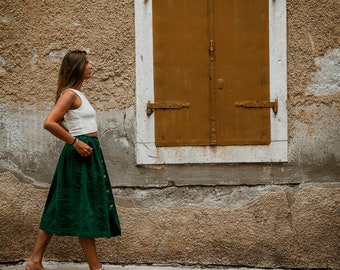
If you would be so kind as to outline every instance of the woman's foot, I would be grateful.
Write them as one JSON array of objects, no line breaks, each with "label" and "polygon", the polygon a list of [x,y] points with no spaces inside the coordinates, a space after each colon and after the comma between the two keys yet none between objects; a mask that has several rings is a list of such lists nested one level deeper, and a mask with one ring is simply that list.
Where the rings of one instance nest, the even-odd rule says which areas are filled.
[{"label": "woman's foot", "polygon": [[41,263],[39,262],[34,262],[30,260],[28,260],[25,267],[25,270],[45,270]]}]

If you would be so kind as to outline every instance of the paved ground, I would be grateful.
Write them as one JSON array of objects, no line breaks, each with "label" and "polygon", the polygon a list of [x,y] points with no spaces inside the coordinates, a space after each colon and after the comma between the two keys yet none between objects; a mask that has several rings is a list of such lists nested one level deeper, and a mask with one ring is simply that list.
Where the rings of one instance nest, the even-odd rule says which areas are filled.
[{"label": "paved ground", "polygon": [[[116,265],[105,265],[104,263],[105,270],[201,270],[205,268],[194,267],[174,266],[165,266],[155,265],[151,266],[137,265],[128,265],[124,266]],[[50,262],[45,262],[44,265],[46,270],[88,270],[87,264],[64,263]],[[0,265],[0,270],[23,270],[25,264],[21,263],[22,264],[12,265],[7,266],[5,265]],[[209,268],[204,269],[211,270],[219,270],[223,269],[234,270],[249,270],[253,269],[260,270],[265,270],[258,268],[250,268],[242,267],[240,268],[230,267],[221,268],[223,267],[215,268]]]}]

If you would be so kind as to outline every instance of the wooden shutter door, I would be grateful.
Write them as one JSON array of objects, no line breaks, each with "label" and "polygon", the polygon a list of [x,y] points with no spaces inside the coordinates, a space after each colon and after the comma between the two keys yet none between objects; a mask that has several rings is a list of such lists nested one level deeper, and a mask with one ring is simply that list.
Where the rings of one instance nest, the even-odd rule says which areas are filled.
[{"label": "wooden shutter door", "polygon": [[[155,105],[167,102],[166,108],[155,110],[155,136],[156,146],[228,145],[263,144],[270,144],[270,110],[266,108],[246,108],[234,105],[254,103],[259,104],[269,101],[269,35],[268,0],[153,0],[153,32]],[[173,109],[177,105],[189,103],[189,108]]]},{"label": "wooden shutter door", "polygon": [[215,0],[214,11],[214,36],[216,51],[216,119],[217,141],[218,145],[270,144],[270,109],[266,108],[250,108],[236,107],[235,102],[254,101],[269,101],[270,94],[269,85],[269,35],[268,0]]},{"label": "wooden shutter door", "polygon": [[210,129],[209,118],[209,59],[207,55],[209,42],[207,34],[208,29],[207,8],[207,0],[153,0],[153,37],[154,59],[154,75],[155,103],[165,102],[172,103],[189,103],[190,108],[176,109],[165,109],[155,110],[155,138],[157,146],[202,145],[207,145],[210,143],[209,138]]}]

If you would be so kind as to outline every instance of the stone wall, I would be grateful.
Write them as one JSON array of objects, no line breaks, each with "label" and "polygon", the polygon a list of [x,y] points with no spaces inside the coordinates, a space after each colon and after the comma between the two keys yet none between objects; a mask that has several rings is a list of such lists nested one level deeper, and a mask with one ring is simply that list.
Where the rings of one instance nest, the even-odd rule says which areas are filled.
[{"label": "stone wall", "polygon": [[[242,266],[272,268],[328,268],[339,269],[339,252],[340,220],[339,216],[340,188],[329,184],[326,188],[312,185],[305,185],[298,188],[284,187],[267,187],[265,192],[258,190],[257,194],[249,194],[242,189],[224,194],[225,190],[214,190],[214,195],[240,201],[237,207],[228,207],[228,203],[220,202],[208,204],[201,200],[192,200],[187,196],[188,190],[180,192],[187,202],[179,201],[177,205],[159,204],[160,200],[170,200],[160,193],[156,204],[154,199],[150,201],[139,191],[140,203],[123,204],[120,197],[117,201],[118,210],[122,224],[122,237],[98,240],[98,249],[101,261],[119,264],[174,264],[212,266]],[[1,217],[0,222],[1,232],[0,236],[1,262],[19,261],[29,256],[34,242],[34,236],[47,193],[47,189],[39,189],[28,183],[22,183],[10,172],[0,174]],[[64,237],[54,237],[46,252],[46,259],[62,261],[83,261],[84,258],[76,238]],[[248,195],[259,196],[257,200],[248,203]]]},{"label": "stone wall", "polygon": [[[107,240],[99,240],[99,251],[102,261],[114,263],[172,263],[205,265],[308,268],[339,268],[340,264],[338,253],[339,247],[340,113],[340,34],[340,1],[287,0],[288,58],[288,108],[289,162],[282,164],[216,164],[135,166],[135,69],[134,0],[102,1],[33,1],[5,0],[0,7],[0,173],[0,262],[12,262],[26,259],[31,251],[45,198],[62,143],[43,130],[42,124],[53,103],[60,60],[67,50],[84,49],[88,51],[94,68],[94,77],[84,85],[84,91],[97,110],[100,136],[123,227],[123,237]],[[74,248],[75,238],[55,238],[49,247],[46,256],[48,260],[84,261],[80,248]]]}]

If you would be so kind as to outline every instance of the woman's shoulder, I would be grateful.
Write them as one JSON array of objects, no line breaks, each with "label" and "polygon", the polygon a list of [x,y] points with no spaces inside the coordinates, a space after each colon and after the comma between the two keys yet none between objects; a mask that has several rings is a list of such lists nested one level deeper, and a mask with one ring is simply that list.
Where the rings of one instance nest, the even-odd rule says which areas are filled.
[{"label": "woman's shoulder", "polygon": [[80,91],[72,88],[68,88],[64,90],[63,90],[60,96],[66,95],[70,97],[77,97],[77,96],[81,98],[82,94]]},{"label": "woman's shoulder", "polygon": [[79,96],[77,92],[74,91],[75,89],[68,88],[68,89],[63,90],[61,94],[59,99],[67,102],[73,101],[72,102],[78,97],[76,96]]},{"label": "woman's shoulder", "polygon": [[71,88],[67,88],[63,90],[61,94],[62,95],[66,93],[76,94],[80,92],[81,91]]},{"label": "woman's shoulder", "polygon": [[70,88],[69,88],[62,90],[61,95],[59,96],[61,96],[67,93],[68,94],[75,94],[74,89]]}]

